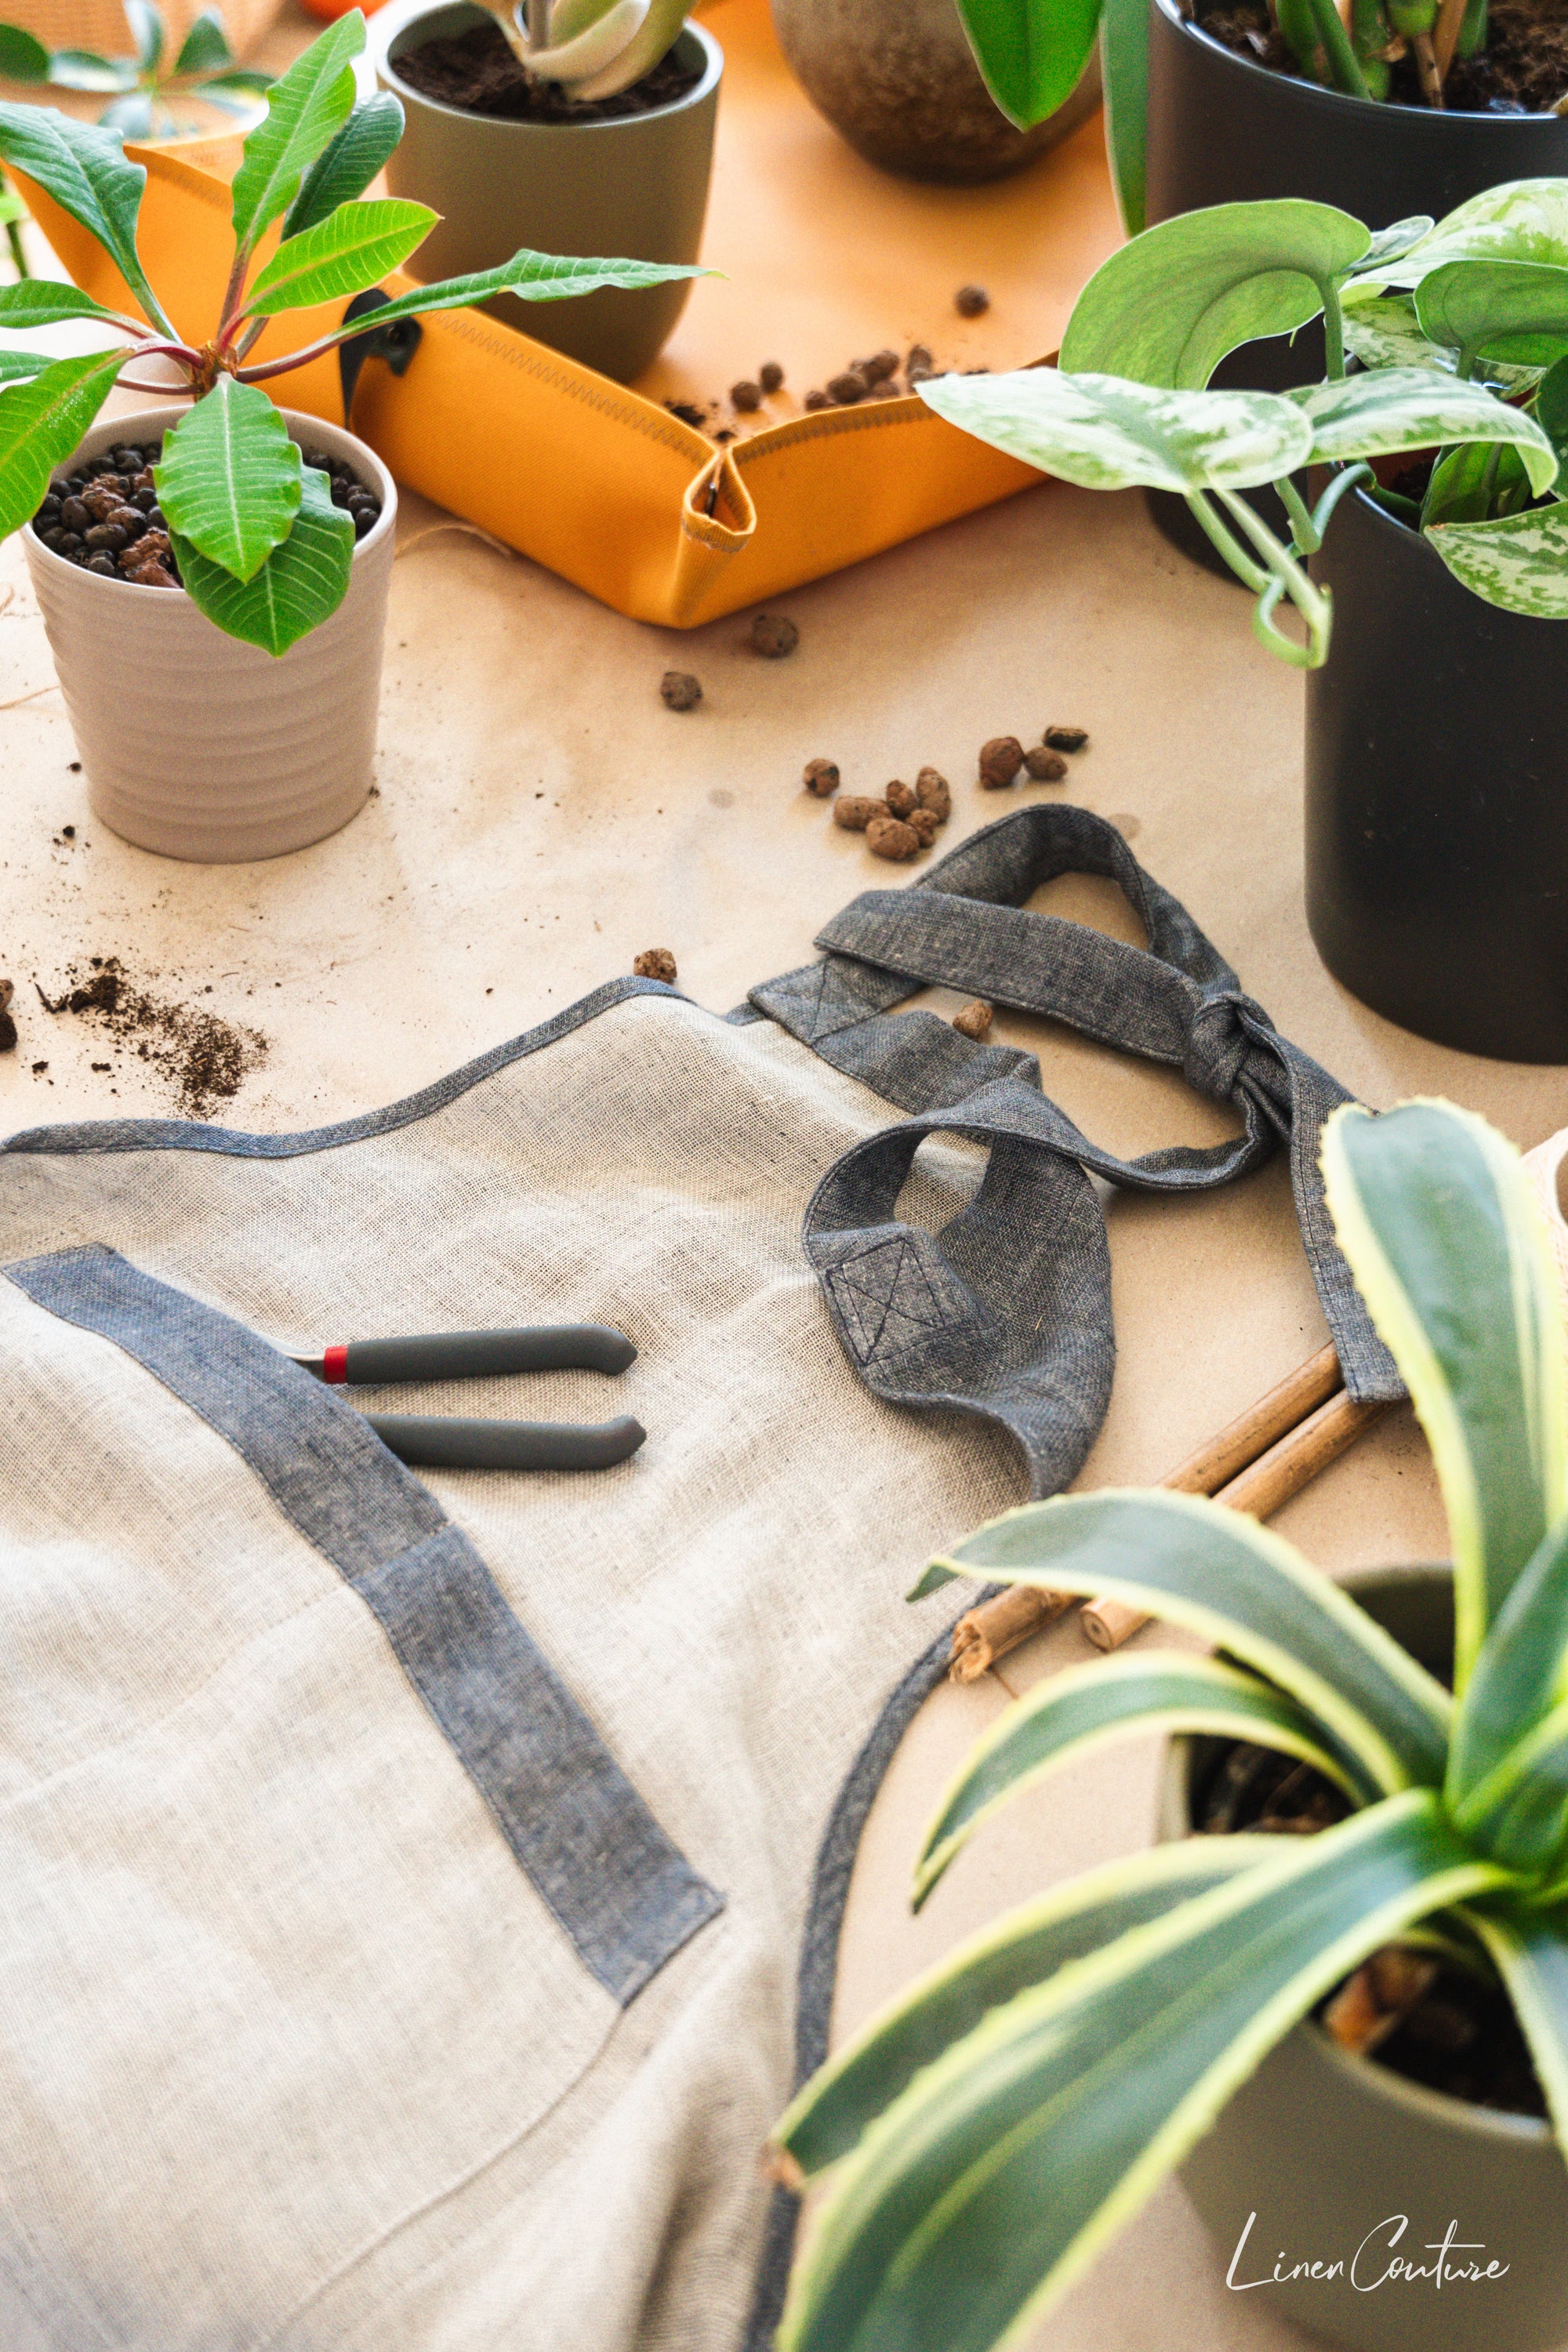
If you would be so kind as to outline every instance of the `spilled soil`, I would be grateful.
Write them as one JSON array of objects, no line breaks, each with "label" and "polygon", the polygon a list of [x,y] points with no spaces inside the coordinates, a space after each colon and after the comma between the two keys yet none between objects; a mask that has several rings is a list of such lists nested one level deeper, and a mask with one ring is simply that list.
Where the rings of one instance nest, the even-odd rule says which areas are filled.
[{"label": "spilled soil", "polygon": [[202,1006],[158,993],[153,984],[134,979],[117,956],[89,958],[68,970],[67,992],[53,1000],[38,986],[39,998],[48,1013],[85,1018],[101,1031],[122,1054],[151,1069],[164,1083],[180,1115],[202,1121],[236,1097],[244,1079],[266,1061],[269,1042],[258,1030],[233,1024]]}]

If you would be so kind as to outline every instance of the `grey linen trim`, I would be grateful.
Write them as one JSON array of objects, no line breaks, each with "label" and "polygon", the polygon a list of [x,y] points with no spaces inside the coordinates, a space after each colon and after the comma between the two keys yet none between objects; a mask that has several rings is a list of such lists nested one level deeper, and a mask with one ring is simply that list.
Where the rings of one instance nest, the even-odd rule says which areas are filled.
[{"label": "grey linen trim", "polygon": [[337,1569],[377,1618],[403,1670],[487,1804],[507,1844],[592,1975],[624,2007],[724,1904],[679,1852],[616,1762],[590,1720],[526,1633],[468,1538],[447,1519],[435,1497],[384,1446],[353,1409],[237,1320],[146,1275],[110,1248],[91,1244],[7,1265],[1,1271],[42,1308],[121,1348],[237,1449],[295,1528]]}]

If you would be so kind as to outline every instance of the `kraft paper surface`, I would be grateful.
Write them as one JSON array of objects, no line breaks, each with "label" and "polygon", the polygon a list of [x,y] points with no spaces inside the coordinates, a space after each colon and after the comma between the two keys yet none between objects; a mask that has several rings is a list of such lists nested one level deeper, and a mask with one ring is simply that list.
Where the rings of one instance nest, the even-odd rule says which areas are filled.
[{"label": "kraft paper surface", "polygon": [[[1495,1064],[1427,1045],[1363,1009],[1324,973],[1301,911],[1301,680],[1254,645],[1245,595],[1191,566],[1154,534],[1140,500],[1043,485],[779,599],[801,634],[791,659],[761,660],[733,617],[679,633],[623,617],[542,566],[489,546],[416,493],[403,502],[387,643],[377,798],[335,839],[268,866],[197,869],[132,850],[93,822],[18,544],[0,551],[0,934],[21,1042],[0,1064],[0,1120],[7,1133],[46,1121],[178,1113],[184,1059],[160,1030],[116,1040],[89,1017],[45,1011],[96,957],[117,956],[145,997],[177,1019],[215,1019],[236,1042],[236,1093],[208,1105],[225,1123],[269,1132],[337,1120],[405,1095],[573,1002],[651,946],[670,949],[690,997],[721,1013],[753,982],[806,961],[816,931],[858,892],[919,874],[880,864],[799,786],[808,757],[837,760],[847,791],[872,791],[929,761],[952,780],[954,813],[937,854],[1020,799],[977,789],[974,754],[987,737],[1084,725],[1091,742],[1056,793],[1114,818],[1151,872],[1182,898],[1284,1030],[1373,1106],[1435,1092],[1481,1111],[1525,1147],[1568,1125],[1568,1070]],[[1322,1342],[1323,1328],[1295,1234],[1286,1172],[1277,1162],[1242,1185],[1181,1202],[1118,1194],[1108,1208],[1120,1355],[1109,1419],[1079,1484],[1153,1481]],[[958,1758],[1016,1689],[1090,1654],[1069,1621],[967,1689],[941,1688],[907,1738],[874,1813],[855,1876],[837,2015],[844,2032],[930,1959],[1022,1896],[1151,1838],[1156,1757],[1146,1746],[1105,1750],[978,1836],[916,1922],[906,1897],[919,1837]],[[1032,2352],[1298,2352],[1306,2340],[1268,2312],[1267,2292],[1233,2294],[1179,2187],[1168,2187],[1037,2330]],[[1322,1569],[1446,1555],[1447,1536],[1424,1444],[1405,1412],[1382,1423],[1275,1522]],[[1219,1139],[1228,1123],[1169,1070],[1130,1064],[1055,1024],[1003,1014],[994,1034],[1039,1054],[1045,1087],[1089,1134],[1120,1152]],[[1132,938],[1129,913],[1105,885],[1057,883],[1037,903]],[[700,676],[705,700],[684,716],[661,706],[658,676],[673,663]],[[1005,260],[976,226],[964,273],[1001,283]],[[802,1575],[854,1574],[826,1536]],[[953,1533],[973,1515],[955,1493]]]}]

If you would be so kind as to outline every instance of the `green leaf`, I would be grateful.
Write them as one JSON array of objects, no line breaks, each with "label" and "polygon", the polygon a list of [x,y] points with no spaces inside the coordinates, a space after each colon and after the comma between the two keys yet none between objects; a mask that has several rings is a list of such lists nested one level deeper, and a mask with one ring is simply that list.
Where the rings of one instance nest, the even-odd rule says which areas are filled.
[{"label": "green leaf", "polygon": [[171,339],[175,334],[147,280],[135,248],[137,217],[147,174],[143,167],[127,160],[118,137],[95,126],[75,122],[55,110],[0,103],[0,160],[37,183],[103,247],[151,321]]},{"label": "green leaf", "polygon": [[152,136],[153,121],[153,103],[150,94],[144,91],[135,91],[115,100],[104,109],[98,118],[100,124],[131,140],[143,140]]},{"label": "green leaf", "polygon": [[43,365],[29,382],[14,382],[0,395],[0,538],[29,520],[47,486],[52,468],[74,452],[105,401],[125,356],[122,351],[76,355]]},{"label": "green leaf", "polygon": [[184,587],[200,610],[219,628],[277,656],[330,616],[347,593],[355,541],[353,521],[331,501],[330,478],[317,470],[305,468],[300,510],[290,532],[247,583],[241,584],[224,568],[211,563],[176,532],[170,532]]},{"label": "green leaf", "polygon": [[1241,488],[1269,481],[1306,462],[1311,430],[1289,401],[1270,394],[1163,390],[1119,377],[1037,368],[984,376],[944,376],[919,385],[920,394],[937,414],[993,446],[1088,488],[1112,489],[1141,484],[1184,492],[1212,487]]},{"label": "green leaf", "polygon": [[1094,47],[1100,22],[1100,0],[1058,0],[1049,9],[1019,5],[1019,0],[957,0],[958,9],[974,59],[993,100],[1007,119],[1022,131],[1044,121],[1063,104],[1077,86]]},{"label": "green leaf", "polygon": [[[419,288],[376,310],[375,326],[379,330],[401,318],[468,306],[504,290],[527,302],[568,299],[609,288],[627,289],[711,274],[700,265],[663,265],[628,259],[549,256],[524,249],[497,268]],[[344,325],[339,336],[363,332],[363,320]]]},{"label": "green leaf", "polygon": [[196,402],[180,424],[165,436],[163,461],[153,470],[159,501],[172,529],[200,555],[243,583],[253,579],[272,551],[288,537],[301,505],[301,461],[280,413],[261,391],[220,374],[212,391]]},{"label": "green leaf", "polygon": [[[1321,1155],[1327,1197],[1339,1242],[1374,1322],[1405,1381],[1432,1452],[1447,1514],[1456,1574],[1456,1692],[1463,1693],[1489,1624],[1568,1499],[1568,1386],[1556,1276],[1543,1223],[1518,1152],[1481,1118],[1445,1102],[1416,1099],[1376,1118],[1357,1106],[1342,1107],[1326,1127]],[[1463,530],[1496,531],[1548,519],[1528,514],[1500,524],[1448,527],[1428,535],[1440,547]]]},{"label": "green leaf", "polygon": [[1457,350],[1459,373],[1466,376],[1483,350],[1515,363],[1550,365],[1568,346],[1568,268],[1546,264],[1494,260],[1449,262],[1427,274],[1415,292],[1415,308],[1421,330],[1432,341]]},{"label": "green leaf", "polygon": [[1314,463],[1342,462],[1461,441],[1516,446],[1537,494],[1550,487],[1557,473],[1556,453],[1536,419],[1496,399],[1480,385],[1443,378],[1421,368],[1383,370],[1287,394],[1310,421],[1313,436],[1311,457]]},{"label": "green leaf", "polygon": [[40,350],[7,349],[0,348],[0,383],[36,377],[50,362],[50,354]]},{"label": "green leaf", "polygon": [[1568,1909],[1531,1913],[1517,1903],[1461,1914],[1481,1939],[1501,1976],[1529,2046],[1561,2144],[1568,2145]]},{"label": "green leaf", "polygon": [[1205,388],[1220,359],[1246,341],[1292,331],[1317,315],[1337,278],[1368,250],[1369,233],[1363,224],[1333,207],[1292,199],[1226,205],[1183,215],[1143,231],[1110,257],[1084,286],[1063,336],[1059,365],[1064,372],[1123,375],[1150,385],[1194,390]]},{"label": "green leaf", "polygon": [[47,80],[50,53],[33,34],[19,26],[8,24],[0,24],[0,76],[11,80],[26,83],[42,83]]},{"label": "green leaf", "polygon": [[1167,1915],[1174,1907],[1279,1854],[1272,1835],[1235,1835],[1183,1840],[1102,1865],[1019,1906],[961,1944],[870,2020],[800,2094],[777,2126],[774,2137],[808,2176],[840,2159],[920,2073],[995,2010],[1072,1961],[1091,1956],[1129,1930]]},{"label": "green leaf", "polygon": [[268,115],[244,142],[242,163],[234,181],[232,218],[237,247],[249,251],[268,226],[292,205],[303,176],[319,159],[353,108],[356,88],[351,59],[363,48],[364,18],[357,7],[330,26],[274,84],[269,93]]},{"label": "green leaf", "polygon": [[133,62],[112,60],[92,52],[65,48],[53,54],[48,79],[53,85],[83,92],[100,93],[130,92],[137,87],[137,70]]},{"label": "green leaf", "polygon": [[356,104],[349,118],[307,174],[283,224],[284,238],[291,238],[324,221],[340,204],[359,197],[384,165],[403,136],[404,112],[399,100],[391,92],[381,92]]},{"label": "green leaf", "polygon": [[1487,1775],[1468,1790],[1453,1812],[1456,1826],[1479,1850],[1504,1865],[1538,1877],[1550,1877],[1554,1862],[1560,1866],[1568,1832],[1568,1702],[1563,1702],[1518,1738]]},{"label": "green leaf", "polygon": [[1560,504],[1546,509],[1531,510],[1485,522],[1435,525],[1425,532],[1428,542],[1460,583],[1483,601],[1508,610],[1543,619],[1568,619],[1568,506]]},{"label": "green leaf", "polygon": [[1568,1520],[1561,1520],[1548,1532],[1500,1608],[1480,1650],[1455,1717],[1447,1786],[1449,1807],[1457,1815],[1471,1793],[1481,1790],[1495,1773],[1510,1767],[1521,1741],[1568,1697]]},{"label": "green leaf", "polygon": [[1214,1660],[1158,1653],[1094,1660],[1050,1677],[1008,1708],[972,1749],[945,1793],[922,1844],[914,1883],[914,1907],[918,1910],[973,1832],[1008,1801],[1092,1748],[1134,1733],[1210,1734],[1278,1749],[1310,1764],[1337,1783],[1356,1804],[1376,1790],[1351,1773],[1325,1742],[1321,1728],[1295,1702],[1250,1675]]},{"label": "green leaf", "polygon": [[1460,205],[1425,236],[1372,275],[1359,278],[1347,294],[1359,300],[1385,284],[1414,289],[1431,272],[1451,261],[1496,260],[1568,266],[1568,179],[1537,178],[1501,184]]},{"label": "green leaf", "polygon": [[162,15],[152,0],[121,0],[122,8],[132,32],[137,62],[142,71],[147,75],[154,74],[163,58],[164,45],[164,26]]},{"label": "green leaf", "polygon": [[1517,451],[1496,444],[1472,443],[1456,446],[1443,455],[1434,468],[1421,509],[1421,524],[1426,525],[1488,520],[1491,515],[1516,512],[1529,505],[1534,494],[1528,472]]},{"label": "green leaf", "polygon": [[1451,1706],[1447,1693],[1360,1608],[1282,1539],[1247,1517],[1202,1498],[1171,1493],[1107,1490],[1024,1506],[983,1527],[938,1560],[940,1569],[980,1579],[1115,1598],[1189,1629],[1233,1654],[1295,1698],[1378,1785],[1393,1790],[1415,1780],[1439,1787],[1445,1771]]},{"label": "green leaf", "polygon": [[220,14],[213,7],[198,15],[193,22],[176,58],[174,69],[175,77],[186,77],[213,71],[233,63],[234,57]]},{"label": "green leaf", "polygon": [[1347,351],[1366,368],[1424,368],[1451,375],[1457,373],[1458,353],[1426,340],[1420,330],[1411,293],[1385,294],[1376,299],[1352,306],[1353,282],[1344,289],[1343,331]]},{"label": "green leaf", "polygon": [[1415,1918],[1507,1882],[1456,1840],[1429,1790],[1391,1799],[1131,1932],[998,2010],[914,2080],[844,2164],[795,2279],[778,2340],[781,2352],[905,2352],[916,2346],[979,2352],[1018,2336],[1142,2206],[1271,2048],[1339,1978]]},{"label": "green leaf", "polygon": [[579,102],[606,98],[631,87],[662,59],[682,27],[690,0],[610,0],[566,46],[552,46],[559,16],[552,12],[551,27],[552,47],[532,56],[532,70],[544,78],[563,82]]},{"label": "green leaf", "polygon": [[1130,237],[1143,230],[1146,219],[1146,146],[1148,62],[1148,10],[1139,0],[1103,0],[1101,43],[1107,147],[1123,226]]},{"label": "green leaf", "polygon": [[1559,480],[1563,479],[1562,468],[1568,464],[1568,353],[1542,376],[1533,405],[1534,416],[1558,456],[1560,467]]},{"label": "green leaf", "polygon": [[60,281],[31,278],[0,286],[0,331],[18,331],[51,325],[67,319],[99,319],[112,321],[115,315],[72,285]]},{"label": "green leaf", "polygon": [[422,243],[440,216],[426,205],[401,200],[343,203],[313,227],[283,241],[246,294],[245,309],[247,315],[267,316],[346,298],[374,285],[397,267]]},{"label": "green leaf", "polygon": [[1356,267],[1356,275],[1362,275],[1381,269],[1384,265],[1403,257],[1431,232],[1435,225],[1430,215],[1412,215],[1404,218],[1373,234],[1369,246]]}]

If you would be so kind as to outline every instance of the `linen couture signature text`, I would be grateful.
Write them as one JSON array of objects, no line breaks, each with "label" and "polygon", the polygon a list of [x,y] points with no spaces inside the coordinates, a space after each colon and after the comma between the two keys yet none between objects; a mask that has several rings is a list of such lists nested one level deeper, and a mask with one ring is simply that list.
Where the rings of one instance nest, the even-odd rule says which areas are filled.
[{"label": "linen couture signature text", "polygon": [[1244,2225],[1226,2271],[1226,2286],[1237,2293],[1278,2284],[1344,2281],[1358,2292],[1371,2293],[1387,2285],[1426,2285],[1434,2288],[1495,2282],[1507,2274],[1510,2264],[1488,2254],[1484,2243],[1461,2239],[1458,2221],[1448,2222],[1441,2240],[1414,2245],[1409,2241],[1409,2216],[1397,2212],[1384,2217],[1371,2228],[1352,2252],[1336,2256],[1293,2255],[1279,2250],[1273,2263],[1248,2246],[1258,2217],[1253,2210]]}]

